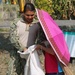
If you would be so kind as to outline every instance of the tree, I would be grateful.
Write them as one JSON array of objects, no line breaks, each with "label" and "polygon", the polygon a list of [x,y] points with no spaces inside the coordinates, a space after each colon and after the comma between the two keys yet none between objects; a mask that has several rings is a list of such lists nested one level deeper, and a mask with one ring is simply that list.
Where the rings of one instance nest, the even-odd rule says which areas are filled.
[{"label": "tree", "polygon": [[34,3],[35,1],[35,6],[40,9],[42,9],[46,11],[50,14],[52,14],[54,12],[52,8],[52,0],[35,0]]},{"label": "tree", "polygon": [[[75,9],[75,0],[35,0],[35,6],[40,9],[46,10],[54,19],[69,19],[71,14],[74,9],[75,11],[74,7]],[[70,11],[71,11],[71,12],[70,13]]]}]

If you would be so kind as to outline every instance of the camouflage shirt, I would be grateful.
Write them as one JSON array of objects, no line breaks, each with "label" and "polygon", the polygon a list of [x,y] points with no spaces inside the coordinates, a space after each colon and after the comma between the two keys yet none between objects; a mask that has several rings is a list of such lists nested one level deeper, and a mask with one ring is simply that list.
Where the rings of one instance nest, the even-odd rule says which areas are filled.
[{"label": "camouflage shirt", "polygon": [[[18,18],[16,19],[11,23],[9,35],[10,40],[13,45],[14,46],[19,50],[21,50],[21,52],[24,48],[20,42],[19,41],[20,38],[19,37],[17,34],[17,23],[19,20],[23,23],[25,23],[25,22],[22,18]],[[37,22],[35,21],[33,21],[32,24]]]}]

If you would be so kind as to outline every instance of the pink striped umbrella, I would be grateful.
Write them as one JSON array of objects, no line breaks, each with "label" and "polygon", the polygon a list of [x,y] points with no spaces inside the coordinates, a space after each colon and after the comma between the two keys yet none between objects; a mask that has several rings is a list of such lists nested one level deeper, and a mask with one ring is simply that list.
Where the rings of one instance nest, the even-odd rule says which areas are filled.
[{"label": "pink striped umbrella", "polygon": [[60,62],[61,62],[65,65],[68,65],[70,58],[70,54],[65,40],[64,35],[62,31],[55,22],[52,18],[47,12],[42,10],[36,9],[37,15],[38,18],[43,30],[45,34],[47,39],[51,45]]}]

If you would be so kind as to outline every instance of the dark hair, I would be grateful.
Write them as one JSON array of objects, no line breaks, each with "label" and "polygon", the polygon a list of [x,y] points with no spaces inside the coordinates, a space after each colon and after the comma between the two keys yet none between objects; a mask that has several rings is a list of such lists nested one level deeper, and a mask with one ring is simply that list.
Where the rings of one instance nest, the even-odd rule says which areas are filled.
[{"label": "dark hair", "polygon": [[31,3],[26,3],[24,7],[24,14],[27,10],[34,11],[35,11],[35,6]]}]

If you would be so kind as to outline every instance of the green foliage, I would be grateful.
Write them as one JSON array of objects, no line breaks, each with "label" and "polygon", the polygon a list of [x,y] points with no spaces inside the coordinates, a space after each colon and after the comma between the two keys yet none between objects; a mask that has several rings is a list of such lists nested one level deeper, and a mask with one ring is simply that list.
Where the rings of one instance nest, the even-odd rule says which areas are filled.
[{"label": "green foliage", "polygon": [[70,10],[73,11],[75,8],[75,0],[35,0],[35,6],[40,9],[46,10],[50,15],[53,15],[51,16],[55,19],[68,19],[70,16],[71,15]]},{"label": "green foliage", "polygon": [[42,9],[46,11],[50,14],[52,14],[54,12],[52,8],[52,0],[35,0],[35,4],[36,8]]},{"label": "green foliage", "polygon": [[56,15],[55,18],[57,19],[61,19],[63,14],[67,15],[68,6],[67,5],[67,0],[53,0],[53,5],[54,15]]},{"label": "green foliage", "polygon": [[67,14],[66,11],[63,10],[66,9],[67,10],[66,4],[67,6],[66,2],[68,1],[64,0],[35,0],[35,4],[37,8],[45,10],[51,15],[52,15],[54,19],[60,19],[63,13]]}]

